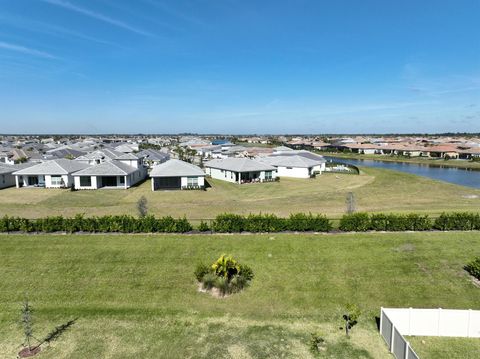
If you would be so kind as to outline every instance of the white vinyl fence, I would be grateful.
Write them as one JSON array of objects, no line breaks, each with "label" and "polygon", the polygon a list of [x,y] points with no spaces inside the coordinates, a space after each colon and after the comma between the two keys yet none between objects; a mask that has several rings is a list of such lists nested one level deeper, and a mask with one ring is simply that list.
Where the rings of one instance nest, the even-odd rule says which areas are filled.
[{"label": "white vinyl fence", "polygon": [[414,352],[409,343],[403,336],[405,335],[420,336],[470,337],[473,338],[480,338],[480,311],[468,310],[424,309],[401,308],[382,308],[380,319],[380,331],[390,350],[397,359],[419,359],[418,355]]}]

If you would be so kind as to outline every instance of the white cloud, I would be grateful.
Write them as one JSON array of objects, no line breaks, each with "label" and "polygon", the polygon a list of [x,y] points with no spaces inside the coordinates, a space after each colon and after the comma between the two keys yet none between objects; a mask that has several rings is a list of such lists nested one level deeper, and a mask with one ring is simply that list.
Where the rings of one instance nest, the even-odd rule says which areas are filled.
[{"label": "white cloud", "polygon": [[58,57],[46,52],[33,49],[19,45],[0,41],[0,48],[1,48],[22,53],[34,56],[52,59],[58,59]]}]

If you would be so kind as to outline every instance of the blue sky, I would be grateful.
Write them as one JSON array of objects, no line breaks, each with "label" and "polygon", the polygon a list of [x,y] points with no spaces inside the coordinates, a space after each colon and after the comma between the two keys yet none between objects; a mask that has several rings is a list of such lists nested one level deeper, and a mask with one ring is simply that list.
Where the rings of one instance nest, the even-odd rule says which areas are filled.
[{"label": "blue sky", "polygon": [[406,0],[400,1],[370,0],[331,1],[315,0],[265,1],[251,0],[0,0],[0,133],[166,133],[187,132],[210,133],[351,133],[480,131],[480,0]]}]

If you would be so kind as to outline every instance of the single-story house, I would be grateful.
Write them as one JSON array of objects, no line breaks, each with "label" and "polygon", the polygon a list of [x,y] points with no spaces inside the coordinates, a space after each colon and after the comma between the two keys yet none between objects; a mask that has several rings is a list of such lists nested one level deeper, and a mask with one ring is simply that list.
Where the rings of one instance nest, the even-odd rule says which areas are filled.
[{"label": "single-story house", "polygon": [[75,189],[92,189],[107,188],[126,189],[143,180],[146,176],[146,168],[142,166],[136,167],[130,165],[120,160],[113,160],[94,165],[93,165],[74,173],[74,177]]},{"label": "single-story house", "polygon": [[223,159],[216,159],[206,162],[204,166],[206,174],[213,178],[235,183],[265,182],[274,181],[277,175],[276,169],[270,165],[256,160],[245,158],[227,158]]},{"label": "single-story house", "polygon": [[50,160],[13,172],[15,179],[17,188],[24,187],[34,187],[57,188],[66,188],[71,186],[73,182],[73,173],[86,168],[90,165],[78,161],[65,159],[57,159],[55,160]]},{"label": "single-story house", "polygon": [[319,158],[311,158],[305,154],[303,155],[295,151],[282,153],[282,154],[259,158],[258,160],[262,162],[270,165],[276,168],[277,172],[277,176],[282,177],[309,178],[313,175],[320,174],[325,170],[326,160],[321,156],[313,155]]},{"label": "single-story house", "polygon": [[152,191],[163,189],[203,189],[205,186],[205,174],[201,168],[195,165],[176,159],[171,159],[154,167],[149,175],[152,179]]}]

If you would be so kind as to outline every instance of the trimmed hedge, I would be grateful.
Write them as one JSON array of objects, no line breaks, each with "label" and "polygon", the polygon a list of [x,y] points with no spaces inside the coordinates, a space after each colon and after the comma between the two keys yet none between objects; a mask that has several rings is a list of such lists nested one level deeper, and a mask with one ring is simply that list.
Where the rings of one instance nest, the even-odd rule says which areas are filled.
[{"label": "trimmed hedge", "polygon": [[308,231],[327,232],[332,229],[332,223],[323,215],[304,214],[304,213],[291,214],[289,218],[280,218],[273,214],[251,214],[245,217],[241,215],[231,214],[225,214],[217,215],[211,226],[214,232],[226,233],[237,232],[269,232],[292,231]]},{"label": "trimmed hedge", "polygon": [[148,233],[153,232],[176,233],[183,233],[191,231],[193,228],[186,218],[175,219],[169,216],[158,218],[151,216],[147,216],[139,218],[127,215],[94,217],[85,217],[81,215],[69,218],[61,216],[48,217],[36,219],[30,219],[6,216],[0,219],[0,232],[43,232],[47,233],[56,232],[67,232],[71,233],[76,232],[108,233],[112,232],[127,233]]},{"label": "trimmed hedge", "polygon": [[[127,215],[92,217],[77,216],[71,218],[56,216],[34,219],[4,216],[0,221],[0,232],[40,232],[45,233],[58,232],[123,233],[185,233],[193,230],[191,223],[185,218],[176,219],[170,216],[158,218],[151,215],[139,218]],[[468,213],[443,213],[433,221],[428,215],[410,214],[371,214],[359,212],[345,215],[340,219],[339,229],[344,232],[387,231],[416,231],[439,230],[445,231],[456,230],[480,230],[480,214]],[[292,214],[287,218],[282,218],[272,214],[251,214],[247,216],[226,213],[217,216],[210,226],[202,221],[198,229],[203,232],[211,230],[219,233],[260,232],[305,231],[328,232],[334,229],[331,222],[325,215],[298,213]]]},{"label": "trimmed hedge", "polygon": [[359,232],[372,230],[373,231],[423,231],[435,229],[433,223],[427,215],[411,214],[404,215],[394,214],[373,214],[369,215],[368,213],[355,213],[344,215],[341,219],[339,229],[343,231],[355,231]]},{"label": "trimmed hedge", "polygon": [[434,225],[434,229],[445,231],[456,230],[480,230],[480,216],[477,212],[477,214],[465,212],[458,213],[443,213],[435,220]]}]

